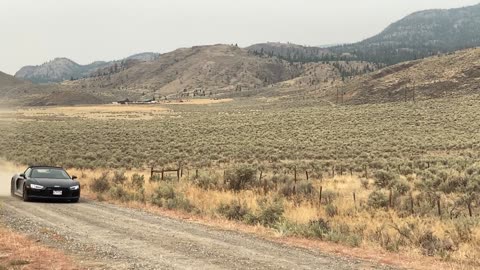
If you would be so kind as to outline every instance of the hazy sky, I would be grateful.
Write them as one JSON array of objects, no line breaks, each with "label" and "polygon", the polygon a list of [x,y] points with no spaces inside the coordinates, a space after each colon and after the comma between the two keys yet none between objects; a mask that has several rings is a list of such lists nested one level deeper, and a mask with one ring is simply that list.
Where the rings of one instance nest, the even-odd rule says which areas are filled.
[{"label": "hazy sky", "polygon": [[12,74],[25,65],[40,64],[56,57],[67,57],[81,64],[86,64],[96,60],[108,60],[119,59],[135,53],[147,51],[166,52],[182,47],[220,43],[238,43],[241,47],[256,43],[270,41],[290,42],[305,45],[316,45],[355,42],[378,33],[391,23],[415,11],[434,8],[450,8],[478,4],[480,0],[222,0],[24,0],[0,0],[0,71]]}]

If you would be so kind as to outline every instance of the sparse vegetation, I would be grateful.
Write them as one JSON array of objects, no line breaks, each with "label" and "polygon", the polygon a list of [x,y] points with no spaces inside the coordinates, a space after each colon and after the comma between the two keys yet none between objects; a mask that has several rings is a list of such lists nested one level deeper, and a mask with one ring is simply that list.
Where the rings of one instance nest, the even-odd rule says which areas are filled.
[{"label": "sparse vegetation", "polygon": [[[61,121],[62,115],[27,115],[19,112],[15,120],[3,119],[10,131],[0,143],[6,158],[21,163],[51,163],[81,170],[86,177],[85,190],[101,199],[130,203],[139,202],[158,207],[267,227],[282,234],[322,239],[353,246],[375,245],[390,251],[411,251],[452,261],[479,266],[476,256],[480,251],[479,189],[480,125],[478,96],[382,105],[342,106],[318,105],[315,100],[283,100],[273,103],[245,100],[207,106],[168,106],[170,113],[154,115],[152,119],[128,118],[125,113],[108,120],[83,118]],[[182,162],[182,177],[177,181],[177,175],[165,174],[163,179],[156,173],[150,182],[150,168],[176,168]],[[23,150],[44,155],[17,155],[21,141],[43,142],[36,144],[21,144]],[[42,120],[42,127],[33,126],[31,120]]]}]

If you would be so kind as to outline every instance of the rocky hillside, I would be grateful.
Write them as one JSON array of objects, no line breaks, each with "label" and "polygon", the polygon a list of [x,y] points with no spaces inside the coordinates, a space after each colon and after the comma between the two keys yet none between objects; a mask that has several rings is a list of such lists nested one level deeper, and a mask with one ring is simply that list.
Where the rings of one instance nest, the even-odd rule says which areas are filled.
[{"label": "rocky hillside", "polygon": [[357,59],[371,62],[382,63],[389,65],[411,60],[418,59],[442,53],[452,52],[452,51],[480,46],[480,4],[475,6],[446,10],[429,10],[414,13],[395,23],[386,28],[382,33],[358,43],[330,48],[330,50],[334,52],[338,55],[346,55]]},{"label": "rocky hillside", "polygon": [[[411,102],[415,100],[443,97],[447,97],[453,95],[476,94],[480,94],[480,48],[478,49],[469,49],[452,53],[442,56],[436,56],[424,59],[397,64],[363,76],[355,78],[339,88],[341,92],[345,92],[344,97],[344,102],[353,104],[406,101]],[[330,100],[335,100],[335,89],[331,89]]]},{"label": "rocky hillside", "polygon": [[15,77],[28,80],[34,83],[46,83],[61,82],[67,80],[72,80],[85,77],[89,77],[100,69],[106,69],[124,66],[127,62],[130,66],[133,63],[151,61],[157,59],[160,54],[152,53],[142,53],[131,56],[119,61],[112,61],[108,62],[98,61],[88,65],[81,65],[67,58],[58,58],[38,66],[27,66],[20,69],[15,75]]},{"label": "rocky hillside", "polygon": [[163,96],[172,95],[207,95],[225,92],[252,89],[292,79],[299,76],[303,71],[302,64],[293,64],[276,58],[262,57],[254,55],[243,49],[228,45],[216,45],[212,46],[201,46],[177,50],[170,53],[163,54],[160,58],[154,61],[138,63],[126,69],[110,70],[93,78],[83,79],[72,82],[65,82],[64,85],[68,85],[76,89],[96,89],[96,91],[109,91],[113,90],[124,92],[125,96],[138,94],[159,95]]}]

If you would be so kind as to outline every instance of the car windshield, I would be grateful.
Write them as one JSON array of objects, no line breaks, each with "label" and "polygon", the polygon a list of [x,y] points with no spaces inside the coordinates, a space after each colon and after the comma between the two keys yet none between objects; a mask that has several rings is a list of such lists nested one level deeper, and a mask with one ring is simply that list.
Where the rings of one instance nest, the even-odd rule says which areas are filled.
[{"label": "car windshield", "polygon": [[31,177],[34,178],[41,178],[60,179],[70,179],[69,175],[62,169],[52,168],[35,168],[32,170]]}]

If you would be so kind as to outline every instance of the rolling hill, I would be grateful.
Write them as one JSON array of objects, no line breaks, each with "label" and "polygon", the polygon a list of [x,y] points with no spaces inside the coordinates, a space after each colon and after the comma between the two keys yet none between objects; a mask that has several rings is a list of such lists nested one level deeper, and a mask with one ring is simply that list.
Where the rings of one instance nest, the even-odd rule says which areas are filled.
[{"label": "rolling hill", "polygon": [[214,45],[212,46],[201,46],[177,50],[163,55],[155,61],[143,62],[132,66],[126,69],[103,73],[96,77],[62,83],[77,89],[95,89],[99,91],[109,91],[124,92],[125,96],[138,94],[153,93],[164,96],[183,93],[207,95],[211,92],[215,93],[251,89],[291,79],[300,75],[303,70],[301,64],[292,64],[276,58],[270,58],[255,56],[240,48],[228,45]]},{"label": "rolling hill", "polygon": [[[460,51],[441,56],[430,57],[425,59],[406,62],[391,66],[353,79],[339,88],[341,93],[345,91],[344,102],[352,104],[377,103],[407,101],[411,102],[414,100],[436,98],[457,95],[480,94],[480,48],[474,48]],[[331,89],[330,99],[335,101],[335,89]]]},{"label": "rolling hill", "polygon": [[89,77],[94,73],[101,69],[120,68],[124,67],[126,65],[132,65],[137,63],[155,60],[159,57],[159,54],[153,53],[142,53],[140,54],[132,55],[122,60],[106,62],[102,61],[97,61],[88,65],[81,65],[67,58],[56,58],[53,60],[38,66],[27,66],[20,69],[15,75],[15,77],[28,80],[34,83],[48,83],[61,82],[67,80]]}]

